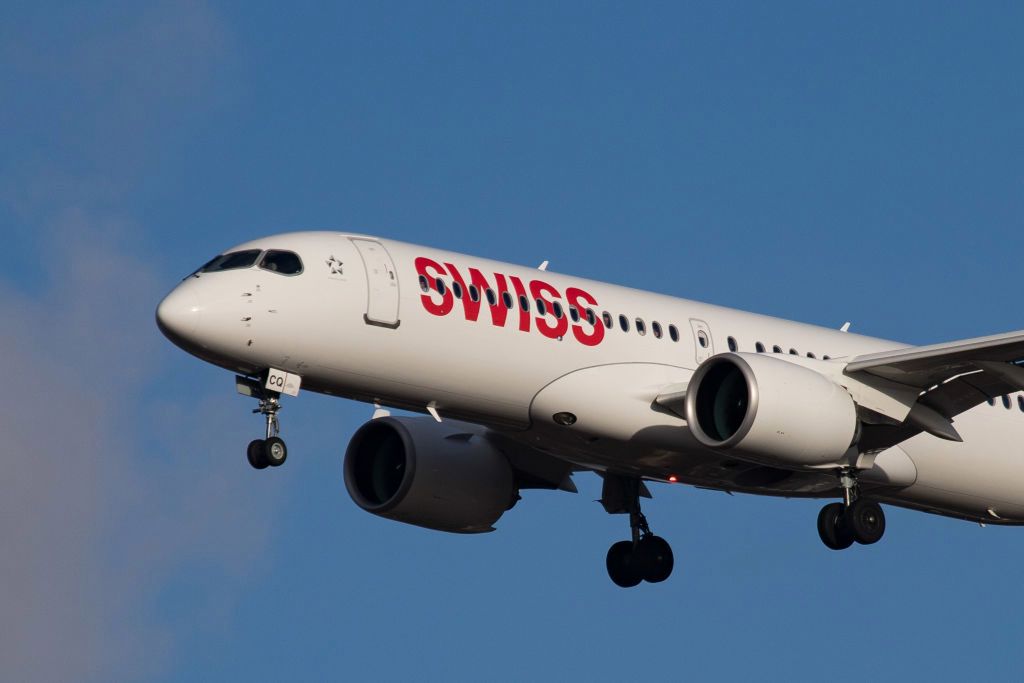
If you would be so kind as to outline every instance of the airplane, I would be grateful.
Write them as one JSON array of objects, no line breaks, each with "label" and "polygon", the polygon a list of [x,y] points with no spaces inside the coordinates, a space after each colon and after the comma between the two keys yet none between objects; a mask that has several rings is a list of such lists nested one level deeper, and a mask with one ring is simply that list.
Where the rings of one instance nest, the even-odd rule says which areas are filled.
[{"label": "airplane", "polygon": [[[255,399],[266,430],[246,448],[249,465],[257,469],[281,466],[289,455],[277,420],[284,396],[296,396],[301,389],[373,404],[374,416],[354,433],[344,455],[344,481],[350,497],[365,511],[405,523],[453,533],[488,533],[528,488],[576,492],[573,474],[592,471],[603,479],[600,503],[608,513],[628,515],[630,536],[611,545],[606,558],[607,574],[621,588],[666,580],[675,563],[670,543],[653,533],[640,506],[652,483],[682,484],[721,492],[829,500],[816,519],[820,540],[833,551],[878,542],[885,532],[884,504],[985,524],[1024,525],[1024,331],[919,347],[830,329],[585,279],[527,267],[361,234],[313,231],[280,234],[240,244],[219,255],[185,278],[160,303],[155,314],[160,331],[180,349],[236,374],[236,390]],[[421,414],[394,417],[389,408]]]}]

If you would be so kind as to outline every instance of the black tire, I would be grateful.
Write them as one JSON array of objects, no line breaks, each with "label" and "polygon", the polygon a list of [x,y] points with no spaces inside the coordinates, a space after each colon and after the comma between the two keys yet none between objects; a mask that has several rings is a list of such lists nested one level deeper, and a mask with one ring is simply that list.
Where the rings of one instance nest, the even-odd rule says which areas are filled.
[{"label": "black tire", "polygon": [[868,545],[878,542],[884,534],[885,528],[885,518],[883,510],[877,502],[865,499],[857,499],[845,513],[844,522],[850,534],[857,543]]},{"label": "black tire", "polygon": [[636,552],[641,558],[639,564],[643,569],[643,577],[646,582],[657,583],[664,581],[671,575],[674,565],[674,557],[669,543],[659,536],[649,535],[641,540]]},{"label": "black tire", "polygon": [[250,442],[247,448],[247,458],[250,465],[254,468],[259,470],[267,467],[269,463],[266,461],[264,453],[264,440],[257,439]]},{"label": "black tire", "polygon": [[287,456],[287,448],[285,443],[280,437],[271,437],[264,442],[263,453],[263,458],[266,463],[273,467],[278,467],[286,462]]},{"label": "black tire", "polygon": [[850,547],[854,541],[853,535],[847,528],[845,522],[844,507],[843,503],[832,503],[823,507],[819,513],[817,521],[818,533],[823,543],[832,550],[842,550]]},{"label": "black tire", "polygon": [[607,553],[606,565],[609,576],[616,585],[625,588],[633,587],[639,584],[643,578],[636,564],[633,543],[629,541],[621,541],[612,545]]}]

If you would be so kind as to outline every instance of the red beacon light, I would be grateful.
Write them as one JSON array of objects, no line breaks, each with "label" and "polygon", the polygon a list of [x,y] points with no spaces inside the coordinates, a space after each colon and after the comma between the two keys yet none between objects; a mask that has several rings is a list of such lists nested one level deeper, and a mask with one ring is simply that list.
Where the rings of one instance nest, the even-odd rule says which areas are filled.
[{"label": "red beacon light", "polygon": [[671,483],[677,483],[678,479],[676,475],[670,475],[667,480]]}]

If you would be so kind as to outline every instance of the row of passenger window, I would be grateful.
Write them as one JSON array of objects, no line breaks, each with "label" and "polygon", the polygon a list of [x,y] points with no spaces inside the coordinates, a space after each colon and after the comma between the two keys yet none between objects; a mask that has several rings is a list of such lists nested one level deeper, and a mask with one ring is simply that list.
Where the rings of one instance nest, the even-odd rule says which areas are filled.
[{"label": "row of passenger window", "polygon": [[[1001,403],[1005,409],[1012,409],[1013,402],[1009,396],[1003,395],[1001,398]],[[1018,395],[1017,398],[1017,405],[1021,412],[1024,412],[1024,396]],[[990,406],[996,406],[998,401],[994,398],[989,398],[987,401]]]},{"label": "row of passenger window", "polygon": [[[450,288],[454,296],[460,300],[467,293],[471,301],[476,302],[480,301],[480,290],[474,285],[469,285],[464,293],[462,285],[454,281]],[[558,319],[564,318],[564,309],[560,302],[553,302],[549,311],[543,299],[537,298],[535,302],[537,313],[544,314],[551,313]],[[575,322],[579,322],[582,314],[592,326],[596,323],[596,316],[593,310],[588,308],[582,313],[572,306],[568,306],[569,316]],[[664,329],[660,322],[652,321],[650,327],[653,336],[659,339],[664,337]],[[644,336],[647,332],[647,325],[643,318],[637,317],[633,323],[638,334]],[[502,302],[508,310],[514,308],[514,297],[505,290],[501,295]],[[621,330],[628,333],[631,326],[629,318],[621,313],[618,317],[618,323]],[[483,292],[490,306],[497,306],[497,294],[488,287]],[[680,340],[679,329],[670,323],[667,328],[669,337],[674,343]],[[605,310],[602,314],[602,321],[606,328],[610,329],[614,327],[613,315]],[[703,348],[708,348],[710,341],[705,331],[699,330],[697,334],[698,342]],[[436,290],[443,296],[449,288],[443,279],[437,278],[434,283]],[[523,311],[531,311],[531,301],[524,295],[519,295],[519,304]],[[728,349],[733,352],[739,351],[739,345],[735,338],[731,336],[727,338]],[[429,292],[429,285],[426,277],[420,274],[419,281],[422,292]],[[754,344],[757,353],[767,353],[766,345],[759,341]],[[785,353],[782,347],[774,345],[771,353]],[[789,355],[801,355],[794,347],[788,350]],[[806,357],[813,359],[818,358],[814,352],[807,352]],[[824,355],[821,360],[830,360],[830,355]]]},{"label": "row of passenger window", "polygon": [[[729,350],[734,352],[739,350],[738,344],[734,338],[730,336],[728,339]],[[755,342],[755,351],[759,353],[767,353],[767,348],[761,341]],[[771,351],[773,353],[780,354],[784,353],[783,347],[777,345],[773,345]],[[797,356],[802,355],[794,348],[790,348],[787,354]],[[817,359],[817,355],[813,352],[808,351],[805,355],[811,359]],[[832,356],[824,355],[820,357],[823,360],[830,360]]]},{"label": "row of passenger window", "polygon": [[[479,302],[481,298],[480,290],[472,284],[465,288],[456,281],[449,286],[454,296],[459,299],[467,294],[472,302]],[[543,314],[551,313],[560,320],[565,314],[561,302],[553,302],[549,311],[543,299],[537,298],[534,302],[538,313]],[[592,309],[588,308],[582,313],[573,306],[568,306],[569,316],[574,322],[578,322],[583,315],[591,325],[596,324],[596,315]],[[665,329],[659,321],[652,321],[650,327],[653,337],[660,339],[664,337]],[[647,332],[647,325],[643,318],[638,317],[633,320],[633,326],[639,335],[644,336]],[[628,333],[631,327],[630,319],[625,314],[618,314],[618,324],[621,330]],[[489,306],[497,306],[498,297],[492,289],[488,288],[483,291]],[[502,302],[506,308],[511,309],[515,306],[513,295],[506,291],[501,293]],[[679,330],[673,323],[667,326],[668,337],[674,342],[678,342],[680,338]],[[603,323],[608,330],[614,328],[614,320],[611,313],[604,311],[601,316]],[[706,348],[711,344],[706,332],[698,330],[697,339],[702,348]],[[531,311],[531,300],[524,295],[519,295],[519,304],[522,310],[527,312]],[[437,278],[434,283],[436,290],[443,296],[449,288],[443,279]],[[729,350],[734,352],[739,351],[739,345],[735,338],[731,336],[727,339]],[[429,292],[429,285],[426,277],[420,274],[419,283],[423,292]],[[767,353],[766,346],[761,342],[756,342],[755,349],[758,353]],[[775,345],[771,348],[773,353],[784,353],[782,346]],[[813,352],[807,352],[806,357],[813,359],[818,358]],[[796,349],[790,348],[789,355],[800,355]],[[822,360],[830,360],[830,355],[823,355]]]},{"label": "row of passenger window", "polygon": [[[551,314],[559,320],[568,315],[573,322],[578,322],[585,318],[590,325],[598,325],[598,317],[593,309],[587,308],[582,311],[571,305],[565,306],[556,300],[549,305],[540,297],[532,300],[522,293],[518,298],[519,307],[525,312],[533,310],[542,315]],[[466,287],[455,281],[449,286],[441,277],[434,280],[434,287],[442,296],[450,289],[455,298],[462,299],[465,295],[473,302],[481,302],[481,290],[472,283]],[[515,307],[515,298],[509,291],[502,291],[500,297],[501,303],[509,310]],[[488,288],[483,290],[483,297],[491,307],[497,306],[499,298],[494,290]],[[653,336],[660,339],[665,335],[665,328],[655,320],[650,327]],[[609,329],[614,328],[614,320],[611,312],[605,311],[601,313],[601,322]],[[618,317],[618,324],[623,332],[629,332],[631,327],[629,318],[621,313]],[[634,323],[636,331],[642,336],[647,334],[647,323],[641,318],[636,318]],[[679,329],[674,325],[667,325],[668,337],[677,343],[680,339]],[[431,290],[426,276],[419,275],[419,286],[424,293]]]}]

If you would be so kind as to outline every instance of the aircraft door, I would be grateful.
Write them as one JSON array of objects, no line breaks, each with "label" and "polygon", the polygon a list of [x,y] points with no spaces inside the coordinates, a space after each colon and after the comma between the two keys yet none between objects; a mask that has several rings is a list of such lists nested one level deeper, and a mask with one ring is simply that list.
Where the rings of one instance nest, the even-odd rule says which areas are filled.
[{"label": "aircraft door", "polygon": [[694,340],[695,348],[696,362],[700,364],[714,354],[713,341],[708,324],[702,320],[690,319]]},{"label": "aircraft door", "polygon": [[368,293],[367,310],[363,319],[369,324],[397,328],[399,324],[399,294],[397,273],[390,255],[381,243],[375,240],[360,238],[351,238],[359,253],[364,265],[367,279]]}]

